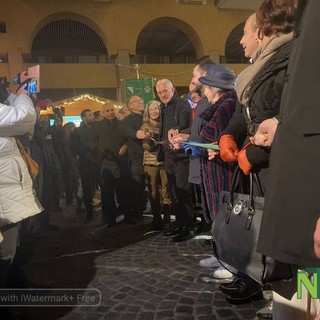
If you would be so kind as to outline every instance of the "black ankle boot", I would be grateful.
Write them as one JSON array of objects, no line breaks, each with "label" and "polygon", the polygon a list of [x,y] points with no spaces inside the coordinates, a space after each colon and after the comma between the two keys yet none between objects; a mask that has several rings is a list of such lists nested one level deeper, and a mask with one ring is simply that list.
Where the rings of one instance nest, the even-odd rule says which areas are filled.
[{"label": "black ankle boot", "polygon": [[219,287],[221,291],[227,294],[226,299],[228,303],[235,304],[243,304],[251,302],[257,300],[263,299],[263,294],[261,286],[256,282],[250,279],[251,280],[239,278],[233,282],[228,286],[227,284],[223,284]]}]

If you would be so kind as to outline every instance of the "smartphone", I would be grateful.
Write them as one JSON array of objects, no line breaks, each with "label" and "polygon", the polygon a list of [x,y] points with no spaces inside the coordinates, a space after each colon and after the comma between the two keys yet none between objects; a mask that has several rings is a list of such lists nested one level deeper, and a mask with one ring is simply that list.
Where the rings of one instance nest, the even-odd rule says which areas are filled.
[{"label": "smartphone", "polygon": [[20,83],[20,74],[16,76],[13,78],[13,84],[15,85],[19,85]]},{"label": "smartphone", "polygon": [[29,94],[33,94],[38,92],[37,84],[37,80],[30,80],[32,81],[28,82],[27,91]]},{"label": "smartphone", "polygon": [[34,66],[30,67],[25,71],[21,72],[18,76],[20,81],[19,82],[20,86],[22,84],[25,91],[29,93],[30,94],[32,94],[40,92],[40,68],[39,64]]}]

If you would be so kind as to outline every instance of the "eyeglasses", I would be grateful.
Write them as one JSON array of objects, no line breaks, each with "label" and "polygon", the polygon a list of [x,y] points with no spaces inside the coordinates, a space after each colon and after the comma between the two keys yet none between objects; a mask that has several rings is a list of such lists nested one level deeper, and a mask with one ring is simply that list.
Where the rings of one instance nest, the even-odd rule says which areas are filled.
[{"label": "eyeglasses", "polygon": [[152,111],[150,112],[155,111],[159,111],[160,110],[158,106],[153,106],[155,107],[151,106],[153,107],[149,107],[148,111],[149,109],[149,112]]},{"label": "eyeglasses", "polygon": [[163,94],[166,94],[170,91],[168,89],[164,89],[162,90],[157,92],[158,97],[159,96]]},{"label": "eyeglasses", "polygon": [[141,99],[137,99],[132,101],[128,104],[137,103],[141,103],[145,102]]}]

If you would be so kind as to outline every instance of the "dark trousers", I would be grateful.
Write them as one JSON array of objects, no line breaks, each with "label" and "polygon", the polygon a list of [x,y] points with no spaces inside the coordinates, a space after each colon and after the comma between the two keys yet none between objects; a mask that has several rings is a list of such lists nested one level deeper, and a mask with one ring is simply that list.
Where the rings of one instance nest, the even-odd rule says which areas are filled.
[{"label": "dark trousers", "polygon": [[92,203],[95,191],[96,185],[96,181],[95,177],[91,172],[88,171],[80,173],[82,187],[83,191],[83,195],[82,197],[84,205],[86,209],[87,215],[92,215],[93,213],[93,207]]},{"label": "dark trousers", "polygon": [[74,173],[75,169],[74,169],[69,166],[65,166],[62,170],[63,177],[65,190],[66,200],[67,205],[71,205],[73,202],[74,195],[76,195],[79,187],[79,175],[77,171],[77,174]]},{"label": "dark trousers", "polygon": [[[114,177],[111,171],[107,169],[103,169],[101,175],[101,180],[100,184],[101,188],[101,197],[103,217],[107,223],[115,223],[116,217],[117,207],[115,199],[115,195],[117,195],[117,201],[123,211],[128,211],[124,202],[125,196],[125,182],[122,178],[118,177],[118,178]],[[128,212],[122,212],[126,215]]]},{"label": "dark trousers", "polygon": [[56,169],[50,168],[44,168],[43,175],[43,183],[41,203],[44,209],[40,217],[42,226],[50,224],[50,217],[52,208],[57,206],[57,201],[59,202],[60,195],[59,178],[59,173]]},{"label": "dark trousers", "polygon": [[193,206],[191,190],[191,185],[188,181],[189,169],[189,159],[173,159],[171,154],[166,154],[165,159],[165,168],[167,173],[169,185],[173,199],[174,206],[174,210],[176,215],[176,225],[181,228],[184,228],[188,231],[193,231],[194,227],[193,212]]},{"label": "dark trousers", "polygon": [[145,180],[144,170],[143,166],[142,161],[140,162],[131,162],[130,165],[131,178],[130,181],[131,197],[130,201],[133,214],[137,215],[141,214],[144,209],[146,200],[145,198],[145,194],[144,192],[146,187]]},{"label": "dark trousers", "polygon": [[67,205],[72,204],[73,200],[73,195],[75,190],[73,189],[72,178],[70,170],[70,168],[66,167],[64,167],[62,171],[63,173],[64,186],[65,190],[66,200]]},{"label": "dark trousers", "polygon": [[19,227],[17,223],[1,227],[1,232],[3,236],[3,240],[0,245],[0,288],[6,288],[7,275],[10,267],[16,254],[17,249],[19,241]]},{"label": "dark trousers", "polygon": [[60,172],[55,169],[49,168],[45,168],[43,174],[43,182],[42,195],[41,204],[43,205],[44,209],[49,211],[53,207],[57,204],[57,200],[60,196],[59,177]]}]

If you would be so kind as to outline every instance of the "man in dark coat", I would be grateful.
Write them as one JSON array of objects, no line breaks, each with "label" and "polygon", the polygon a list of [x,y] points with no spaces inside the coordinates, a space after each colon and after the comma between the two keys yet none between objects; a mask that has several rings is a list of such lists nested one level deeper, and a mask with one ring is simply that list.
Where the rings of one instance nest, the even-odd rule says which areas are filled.
[{"label": "man in dark coat", "polygon": [[51,212],[56,206],[60,196],[59,179],[60,172],[61,168],[61,164],[58,155],[59,151],[58,144],[58,140],[56,132],[50,124],[48,115],[41,115],[38,125],[38,136],[42,135],[42,139],[43,145],[41,146],[44,159],[43,174],[43,185],[42,192],[41,203],[45,209],[41,216],[41,228],[46,229],[50,229],[54,230],[58,228],[50,223]]},{"label": "man in dark coat", "polygon": [[92,129],[92,154],[98,151],[101,156],[101,197],[103,217],[110,228],[116,224],[116,217],[117,207],[115,201],[115,191],[117,195],[117,200],[127,219],[128,210],[125,210],[126,207],[124,199],[126,195],[126,178],[128,174],[126,151],[127,151],[126,140],[120,124],[120,121],[116,119],[114,105],[110,103],[106,103],[102,108],[101,113],[103,117],[102,121],[95,122]]},{"label": "man in dark coat", "polygon": [[[176,151],[166,146],[164,154],[164,163],[168,178],[169,186],[172,194],[174,205],[174,209],[176,216],[176,228],[165,232],[164,235],[176,235],[172,240],[176,242],[185,241],[192,238],[193,228],[193,206],[191,192],[191,186],[188,181],[189,167],[189,155],[185,154],[183,150]],[[168,133],[170,136],[170,131],[178,129],[180,132],[190,126],[190,118],[191,108],[188,101],[180,98],[175,94],[175,90],[172,83],[167,79],[158,80],[156,87],[157,93],[161,101],[160,136],[160,140],[168,140]]]},{"label": "man in dark coat", "polygon": [[[320,1],[316,0],[300,1],[298,11],[294,37],[294,47],[291,53],[286,85],[284,90],[279,118],[267,120],[261,124],[257,133],[254,138],[254,142],[259,145],[266,146],[272,145],[272,149],[270,161],[269,182],[259,241],[257,250],[263,254],[278,260],[300,267],[313,267],[318,268],[320,264],[318,249],[320,231],[317,222],[320,217],[320,204],[317,200],[319,196],[320,172],[317,167],[320,162],[320,154],[318,146],[320,145],[320,109],[318,105],[320,100],[319,86],[320,82],[320,44],[313,39],[318,32],[320,13]],[[281,300],[281,304],[277,302],[279,296],[275,296],[274,313],[274,319],[301,319],[305,316],[306,304],[303,313],[297,306],[301,300],[291,299],[288,285],[278,285],[273,288],[287,298]],[[320,301],[311,299],[312,316],[318,313],[314,309],[314,304]],[[292,287],[294,292],[297,288],[294,281]],[[273,141],[273,136],[276,129],[276,133]]]},{"label": "man in dark coat", "polygon": [[79,154],[79,169],[81,180],[82,187],[83,191],[83,202],[85,206],[86,210],[86,214],[87,220],[91,220],[93,217],[93,207],[92,203],[95,192],[96,186],[96,175],[98,168],[98,166],[91,154],[91,142],[90,140],[91,132],[94,120],[93,114],[90,109],[86,109],[81,112],[81,117],[82,121],[80,127],[76,129],[75,134],[75,138],[76,142],[75,145],[77,154]]},{"label": "man in dark coat", "polygon": [[128,101],[128,107],[131,112],[122,122],[123,129],[128,142],[128,154],[131,179],[130,184],[131,188],[130,197],[129,199],[133,215],[137,217],[141,216],[145,208],[145,196],[144,191],[146,186],[145,183],[145,179],[143,163],[143,155],[144,151],[142,141],[146,137],[140,129],[143,123],[142,114],[144,105],[142,99],[138,96],[131,96]]}]

